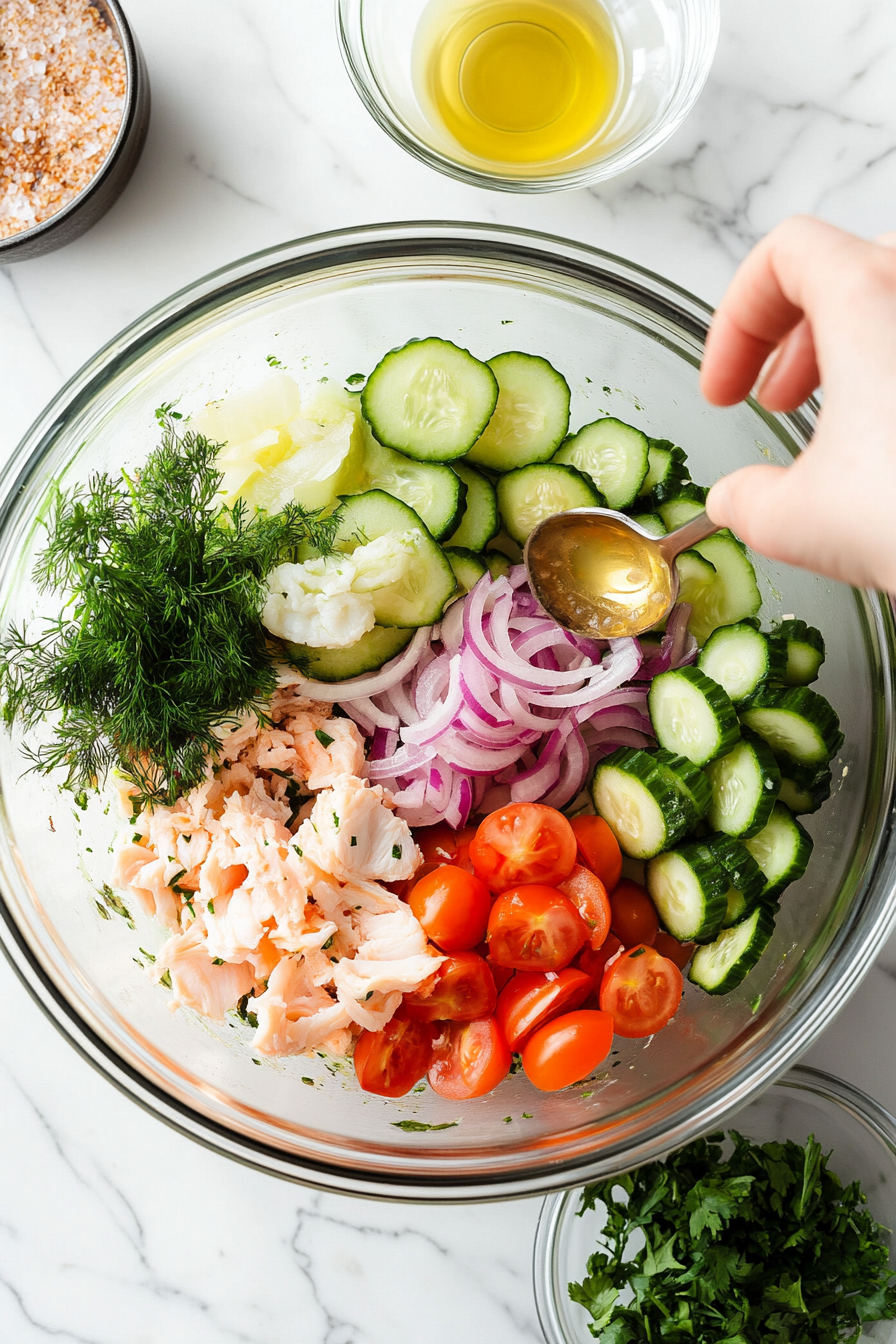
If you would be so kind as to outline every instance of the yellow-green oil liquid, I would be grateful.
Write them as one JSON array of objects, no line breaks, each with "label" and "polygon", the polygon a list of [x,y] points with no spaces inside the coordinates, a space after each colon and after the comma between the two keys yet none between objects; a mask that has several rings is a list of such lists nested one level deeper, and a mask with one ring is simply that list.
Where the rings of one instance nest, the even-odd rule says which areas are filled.
[{"label": "yellow-green oil liquid", "polygon": [[470,156],[495,164],[549,168],[597,141],[615,100],[620,76],[616,37],[608,13],[594,0],[438,0],[432,0],[421,19],[415,41],[415,76],[420,95],[445,132]]}]

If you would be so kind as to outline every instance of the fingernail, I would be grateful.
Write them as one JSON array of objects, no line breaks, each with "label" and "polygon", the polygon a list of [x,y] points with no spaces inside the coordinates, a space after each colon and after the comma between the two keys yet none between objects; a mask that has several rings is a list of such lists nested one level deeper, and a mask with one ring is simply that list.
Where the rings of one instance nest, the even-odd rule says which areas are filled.
[{"label": "fingernail", "polygon": [[782,352],[782,346],[778,346],[767,358],[761,370],[753,389],[752,395],[754,399],[761,401],[762,392],[773,374],[779,363]]}]

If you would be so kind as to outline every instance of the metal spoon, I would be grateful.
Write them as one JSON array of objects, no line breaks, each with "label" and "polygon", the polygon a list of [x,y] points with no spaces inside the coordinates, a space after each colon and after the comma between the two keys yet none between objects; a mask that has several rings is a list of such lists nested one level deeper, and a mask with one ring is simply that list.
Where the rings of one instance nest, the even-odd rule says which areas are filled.
[{"label": "metal spoon", "polygon": [[654,627],[666,617],[678,597],[679,578],[675,557],[719,530],[704,511],[665,537],[655,537],[623,514],[604,508],[585,508],[566,511],[547,518],[532,531],[525,546],[524,560],[533,592],[549,614],[566,629],[595,639],[638,635]]}]

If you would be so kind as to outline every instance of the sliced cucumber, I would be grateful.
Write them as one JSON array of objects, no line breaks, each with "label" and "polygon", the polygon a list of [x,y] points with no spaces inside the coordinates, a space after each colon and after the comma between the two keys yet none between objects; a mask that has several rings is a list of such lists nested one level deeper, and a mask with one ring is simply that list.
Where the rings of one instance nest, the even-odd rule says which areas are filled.
[{"label": "sliced cucumber", "polygon": [[803,765],[826,764],[839,749],[844,740],[838,717],[826,699],[819,694],[805,687],[787,689],[764,687],[741,712],[742,723],[766,740],[775,754],[785,753]]},{"label": "sliced cucumber", "polygon": [[800,686],[807,685],[815,680],[825,657],[825,646],[821,632],[800,620],[791,618],[782,622],[775,632],[786,644],[786,667],[779,679],[789,686]]},{"label": "sliced cucumber", "polygon": [[668,848],[688,832],[691,817],[682,806],[680,790],[657,765],[655,759],[646,751],[621,748],[597,764],[591,784],[591,792],[596,812],[606,820],[624,853],[632,858],[648,859]]},{"label": "sliced cucumber", "polygon": [[828,766],[803,765],[789,757],[781,755],[777,761],[782,777],[779,799],[795,814],[812,814],[830,797],[832,785],[832,772]]},{"label": "sliced cucumber", "polygon": [[678,528],[705,510],[705,502],[708,492],[707,488],[691,483],[684,484],[672,495],[657,503],[657,511],[670,531]]},{"label": "sliced cucumber", "polygon": [[647,865],[647,888],[664,928],[680,942],[710,943],[717,935],[726,912],[726,892],[729,884],[718,861],[710,848],[698,840],[653,857]]},{"label": "sliced cucumber", "polygon": [[727,911],[722,923],[723,928],[729,927],[743,919],[761,898],[765,887],[765,877],[755,860],[742,842],[723,834],[716,834],[706,838],[705,842],[713,852],[722,867],[729,885],[726,893]]},{"label": "sliced cucumber", "polygon": [[[693,629],[695,621],[694,612],[698,613],[703,609],[716,578],[716,571],[713,565],[694,550],[688,550],[678,555],[675,561],[679,576],[679,586],[678,603],[688,603],[692,608],[692,614],[689,620],[689,629]],[[696,618],[697,625],[701,625],[699,614]]]},{"label": "sliced cucumber", "polygon": [[741,739],[730,752],[706,766],[706,774],[712,790],[712,801],[708,811],[708,823],[716,830],[733,837],[742,837],[757,834],[767,822],[780,789],[781,775],[771,750],[763,740],[751,734]]},{"label": "sliced cucumber", "polygon": [[734,706],[723,689],[695,667],[685,667],[662,673],[653,679],[648,696],[648,707],[655,735],[660,746],[673,753],[685,757],[696,765],[703,765],[730,750],[741,734]]},{"label": "sliced cucumber", "polygon": [[284,645],[288,661],[309,679],[327,682],[337,682],[376,670],[403,651],[413,637],[413,629],[387,628],[375,626],[349,647],[329,649],[291,643]]},{"label": "sliced cucumber", "polygon": [[572,467],[552,462],[527,466],[508,472],[500,477],[497,484],[498,509],[504,527],[513,540],[522,546],[534,528],[545,519],[568,509],[598,506],[603,502],[588,477]]},{"label": "sliced cucumber", "polygon": [[717,995],[729,993],[740,984],[757,963],[771,940],[775,927],[773,914],[766,906],[760,905],[743,921],[721,932],[714,941],[697,949],[688,972],[688,979],[709,994]]},{"label": "sliced cucumber", "polygon": [[763,900],[777,896],[790,884],[802,876],[806,869],[813,847],[812,839],[784,804],[777,803],[766,826],[756,835],[743,841],[745,845],[755,859],[766,879]]},{"label": "sliced cucumber", "polygon": [[441,463],[416,461],[399,452],[379,444],[368,430],[365,457],[366,481],[365,490],[380,489],[402,501],[416,512],[436,540],[441,539],[456,526],[464,512],[467,485],[451,467]]},{"label": "sliced cucumber", "polygon": [[648,469],[639,491],[638,499],[648,499],[654,506],[679,494],[682,486],[688,482],[688,472],[685,451],[668,440],[648,438]]},{"label": "sliced cucumber", "polygon": [[462,594],[468,593],[488,570],[484,560],[468,549],[457,547],[445,547],[444,552],[454,572],[458,587]]},{"label": "sliced cucumber", "polygon": [[[754,569],[741,543],[729,533],[718,533],[699,543],[694,549],[715,568],[717,577],[698,599],[692,601],[693,610],[689,627],[700,645],[704,644],[712,632],[719,627],[741,622],[759,612],[761,600]],[[666,522],[666,515],[661,506],[660,512]]]},{"label": "sliced cucumber", "polygon": [[569,421],[570,389],[565,379],[547,360],[539,356],[512,351],[494,356],[488,363],[498,383],[498,400],[491,419],[469,451],[469,461],[498,472],[505,472],[525,465],[549,460],[567,433]]},{"label": "sliced cucumber", "polygon": [[360,398],[363,412],[379,442],[420,461],[449,461],[466,454],[479,437],[495,410],[499,388],[492,370],[466,350],[438,337],[414,340],[386,355],[371,373]]},{"label": "sliced cucumber", "polygon": [[415,534],[413,559],[404,578],[374,592],[374,615],[377,625],[411,628],[434,624],[440,619],[445,606],[456,592],[455,574],[443,551],[432,538],[419,516],[410,508],[391,495],[379,490],[373,490],[359,495],[342,497],[340,524],[335,541],[336,549],[351,552],[356,546],[390,533]]},{"label": "sliced cucumber", "polygon": [[641,527],[652,536],[661,537],[667,534],[667,530],[660,516],[654,513],[631,514],[632,521]]},{"label": "sliced cucumber", "polygon": [[554,462],[574,467],[585,474],[606,498],[607,506],[613,509],[628,508],[637,497],[648,468],[648,440],[642,432],[614,418],[609,417],[586,425],[563,443],[553,458]]},{"label": "sliced cucumber", "polygon": [[714,680],[724,687],[732,701],[737,704],[754,694],[763,682],[781,680],[786,662],[786,646],[784,641],[775,635],[766,635],[746,621],[717,628],[706,642],[698,658],[698,667]]},{"label": "sliced cucumber", "polygon": [[455,462],[452,468],[465,488],[465,499],[459,522],[450,536],[446,538],[446,545],[461,547],[477,552],[483,551],[499,530],[499,523],[495,490],[490,480],[482,473],[462,462]]},{"label": "sliced cucumber", "polygon": [[489,549],[482,554],[482,559],[493,579],[507,575],[513,566],[513,562],[501,550]]},{"label": "sliced cucumber", "polygon": [[693,821],[694,825],[705,816],[709,809],[712,798],[712,790],[704,771],[685,757],[660,749],[653,753],[658,766],[669,773],[673,782],[683,795],[686,811],[689,806],[693,813]]}]

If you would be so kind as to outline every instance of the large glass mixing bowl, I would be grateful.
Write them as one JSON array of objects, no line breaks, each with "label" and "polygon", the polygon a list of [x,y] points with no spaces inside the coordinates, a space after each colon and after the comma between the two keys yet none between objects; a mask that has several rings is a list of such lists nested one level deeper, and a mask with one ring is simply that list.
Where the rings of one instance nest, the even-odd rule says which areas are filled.
[{"label": "large glass mixing bowl", "polygon": [[[806,823],[816,844],[808,875],[785,894],[772,947],[740,989],[718,1000],[689,985],[676,1020],[653,1040],[624,1042],[599,1077],[555,1095],[538,1094],[520,1074],[482,1100],[455,1105],[424,1091],[397,1102],[361,1093],[351,1071],[321,1059],[253,1060],[249,1030],[235,1019],[219,1026],[168,1009],[168,997],[138,965],[163,937],[149,922],[130,925],[103,902],[116,815],[101,799],[82,809],[50,779],[24,773],[19,734],[0,739],[0,927],[7,952],[29,989],[73,1044],[121,1089],[182,1132],[265,1171],[334,1190],[404,1199],[467,1200],[525,1194],[571,1186],[649,1160],[724,1122],[778,1076],[816,1037],[858,983],[894,923],[893,752],[894,622],[884,600],[759,560],[767,618],[793,612],[823,629],[829,650],[819,685],[841,715],[845,736],[831,801]],[[773,418],[751,403],[724,412],[706,405],[696,375],[710,310],[677,287],[621,260],[558,238],[480,226],[414,223],[340,232],[284,245],[215,273],[159,306],[118,337],[72,380],[34,425],[0,478],[0,601],[4,623],[51,611],[29,577],[43,536],[40,518],[54,482],[79,482],[100,467],[137,466],[157,441],[154,407],[173,401],[184,414],[229,390],[254,386],[269,372],[265,357],[278,357],[306,385],[370,370],[382,353],[414,336],[439,334],[486,356],[512,347],[545,355],[566,374],[572,389],[574,426],[609,412],[686,446],[696,477],[709,483],[730,469],[759,460],[786,463],[811,433],[811,412]]]}]

